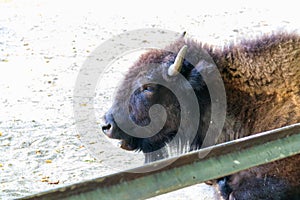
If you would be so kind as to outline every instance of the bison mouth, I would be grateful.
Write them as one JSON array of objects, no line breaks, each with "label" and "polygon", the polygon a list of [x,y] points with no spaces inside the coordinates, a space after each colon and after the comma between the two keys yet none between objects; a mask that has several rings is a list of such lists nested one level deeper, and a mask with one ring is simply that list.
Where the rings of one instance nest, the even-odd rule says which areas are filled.
[{"label": "bison mouth", "polygon": [[125,150],[132,151],[136,149],[131,145],[130,146],[130,142],[125,139],[121,139],[120,137],[116,137],[113,133],[114,127],[110,124],[105,124],[107,125],[103,125],[102,128],[103,133],[109,138],[112,139],[119,140],[118,146],[123,149]]},{"label": "bison mouth", "polygon": [[123,131],[118,127],[113,118],[111,114],[108,114],[104,116],[105,124],[101,126],[103,132],[108,138],[116,140],[119,140],[118,145],[118,147],[128,151],[141,151],[145,153],[148,153],[156,151],[162,148],[174,138],[178,130],[173,128],[168,128],[164,127],[160,132],[153,136],[147,137],[145,138],[141,137],[137,137],[130,135]]},{"label": "bison mouth", "polygon": [[120,148],[121,148],[125,150],[131,151],[135,149],[133,148],[132,147],[126,140],[120,140],[120,144],[119,142]]}]

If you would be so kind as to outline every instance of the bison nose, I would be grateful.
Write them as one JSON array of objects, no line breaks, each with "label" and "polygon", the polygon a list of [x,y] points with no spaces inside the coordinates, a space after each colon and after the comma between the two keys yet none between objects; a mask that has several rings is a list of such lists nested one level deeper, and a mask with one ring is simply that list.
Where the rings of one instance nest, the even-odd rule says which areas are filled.
[{"label": "bison nose", "polygon": [[112,126],[110,125],[112,124],[104,124],[106,125],[102,125],[102,130],[106,135],[108,131],[109,133],[110,131]]},{"label": "bison nose", "polygon": [[108,123],[109,124],[102,125],[102,130],[104,134],[111,138],[112,138],[112,125]]},{"label": "bison nose", "polygon": [[113,118],[111,114],[107,114],[104,116],[105,124],[104,123],[101,127],[104,134],[111,138],[113,137],[112,134],[114,126],[113,127],[114,122]]}]

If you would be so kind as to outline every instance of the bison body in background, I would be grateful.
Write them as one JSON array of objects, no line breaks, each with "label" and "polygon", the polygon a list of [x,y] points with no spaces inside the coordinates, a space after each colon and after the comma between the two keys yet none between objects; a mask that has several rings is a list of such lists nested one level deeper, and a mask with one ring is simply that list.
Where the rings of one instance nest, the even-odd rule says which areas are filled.
[{"label": "bison body in background", "polygon": [[[191,141],[179,142],[181,146],[167,148],[180,148],[189,151],[201,148],[206,131],[211,121],[211,101],[208,88],[198,69],[190,63],[202,63],[201,70],[209,67],[209,63],[214,62],[221,74],[226,92],[227,108],[226,118],[222,133],[217,142],[220,143],[288,125],[300,122],[300,36],[293,33],[278,33],[251,40],[244,40],[239,43],[220,48],[211,46],[181,37],[163,50],[152,50],[142,55],[129,70],[119,88],[112,106],[105,116],[106,125],[101,128],[109,137],[123,140],[123,149],[132,150],[142,150],[146,155],[146,162],[149,162],[171,156],[162,151],[175,136],[180,123],[180,105],[173,92],[158,84],[142,84],[141,79],[146,77],[150,80],[155,76],[160,76],[164,79],[170,81],[176,80],[176,74],[180,73],[186,78],[192,87],[197,97],[200,110],[199,125],[196,137]],[[252,168],[216,181],[222,199],[300,199],[300,154],[268,164]],[[145,126],[150,123],[149,108],[155,104],[163,105],[167,115],[164,126],[156,135],[149,137],[136,137],[126,133],[115,123],[114,114],[123,113],[124,109],[129,109],[129,115],[123,117],[129,119],[139,126]],[[128,95],[126,91],[134,89],[127,105],[124,98]],[[181,56],[189,57],[192,61],[180,58]]]}]

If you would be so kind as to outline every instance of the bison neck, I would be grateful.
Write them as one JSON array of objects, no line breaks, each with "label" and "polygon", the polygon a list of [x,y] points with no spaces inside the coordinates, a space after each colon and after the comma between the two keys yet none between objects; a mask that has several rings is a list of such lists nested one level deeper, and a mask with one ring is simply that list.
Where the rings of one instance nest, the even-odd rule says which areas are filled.
[{"label": "bison neck", "polygon": [[223,133],[218,142],[222,142],[242,137],[295,123],[300,122],[300,69],[299,71],[300,56],[299,52],[300,40],[299,36],[279,34],[272,36],[249,41],[244,41],[238,45],[234,45],[221,49],[207,49],[220,72],[225,86],[227,102],[227,115]]}]

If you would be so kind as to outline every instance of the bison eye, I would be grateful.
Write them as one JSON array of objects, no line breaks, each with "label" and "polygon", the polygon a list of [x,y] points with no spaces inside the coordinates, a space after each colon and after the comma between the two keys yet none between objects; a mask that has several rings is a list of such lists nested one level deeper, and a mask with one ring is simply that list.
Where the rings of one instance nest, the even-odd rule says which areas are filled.
[{"label": "bison eye", "polygon": [[150,84],[146,85],[143,85],[141,89],[143,93],[144,92],[154,92],[155,88],[155,86],[153,85],[148,85]]}]

